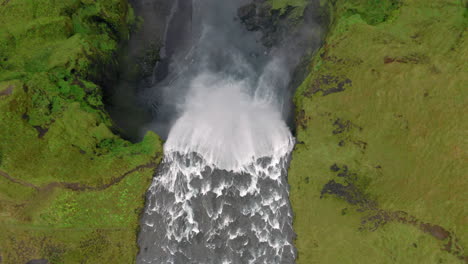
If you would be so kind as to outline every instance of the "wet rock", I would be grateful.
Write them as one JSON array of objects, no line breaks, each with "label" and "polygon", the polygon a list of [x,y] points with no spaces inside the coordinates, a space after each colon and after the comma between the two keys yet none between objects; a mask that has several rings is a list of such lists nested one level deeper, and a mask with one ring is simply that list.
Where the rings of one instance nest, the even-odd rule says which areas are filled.
[{"label": "wet rock", "polygon": [[265,47],[270,48],[277,45],[294,26],[294,23],[288,18],[294,9],[294,7],[289,6],[283,11],[272,9],[270,3],[266,1],[254,1],[254,2],[243,6],[238,9],[238,16],[241,21],[246,27],[247,30],[252,31],[260,31],[262,34],[261,42]]},{"label": "wet rock", "polygon": [[238,9],[238,15],[240,19],[245,25],[248,31],[253,31],[261,29],[257,23],[256,17],[257,11],[257,7],[255,3],[251,3],[251,4],[246,5]]}]

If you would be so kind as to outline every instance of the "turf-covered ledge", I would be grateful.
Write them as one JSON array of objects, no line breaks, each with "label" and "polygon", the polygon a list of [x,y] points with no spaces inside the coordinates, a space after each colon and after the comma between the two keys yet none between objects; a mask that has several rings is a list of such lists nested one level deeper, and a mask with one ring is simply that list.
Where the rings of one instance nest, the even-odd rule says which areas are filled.
[{"label": "turf-covered ledge", "polygon": [[324,45],[315,55],[309,69],[309,76],[296,92],[297,145],[294,151],[289,172],[290,196],[294,213],[294,226],[297,236],[298,264],[328,263],[468,263],[468,247],[466,189],[466,135],[468,120],[466,102],[467,21],[465,1],[451,0],[428,1],[424,0],[330,0],[321,2],[330,8],[332,21]]},{"label": "turf-covered ledge", "polygon": [[0,4],[0,240],[0,258],[3,263],[25,263],[33,259],[46,259],[51,263],[132,263],[137,252],[136,237],[139,215],[144,204],[144,195],[151,181],[155,166],[160,162],[162,148],[159,136],[149,132],[140,143],[132,144],[122,139],[111,131],[112,122],[104,110],[99,83],[109,78],[108,72],[116,66],[115,55],[121,42],[128,38],[130,25],[134,22],[133,12],[125,0],[34,0],[2,0]]}]

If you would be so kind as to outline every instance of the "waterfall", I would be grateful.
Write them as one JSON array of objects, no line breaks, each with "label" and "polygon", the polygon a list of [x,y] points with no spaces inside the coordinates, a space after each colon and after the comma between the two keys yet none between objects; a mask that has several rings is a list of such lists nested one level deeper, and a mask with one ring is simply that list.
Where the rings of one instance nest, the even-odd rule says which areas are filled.
[{"label": "waterfall", "polygon": [[141,95],[147,105],[154,106],[155,120],[149,127],[165,137],[164,158],[149,190],[138,241],[140,250],[136,263],[173,263],[177,264],[200,263],[264,263],[271,264],[294,263],[297,254],[293,244],[292,213],[288,195],[287,171],[290,155],[294,145],[294,139],[285,121],[286,114],[290,109],[290,92],[287,87],[291,80],[290,74],[298,62],[303,51],[290,54],[289,48],[299,50],[296,45],[284,45],[280,48],[267,48],[262,45],[259,32],[247,31],[237,17],[237,10],[250,1],[242,0],[225,1],[213,0],[192,0],[190,24],[172,23],[187,34],[180,38],[190,43],[174,53],[168,66],[168,76]]}]

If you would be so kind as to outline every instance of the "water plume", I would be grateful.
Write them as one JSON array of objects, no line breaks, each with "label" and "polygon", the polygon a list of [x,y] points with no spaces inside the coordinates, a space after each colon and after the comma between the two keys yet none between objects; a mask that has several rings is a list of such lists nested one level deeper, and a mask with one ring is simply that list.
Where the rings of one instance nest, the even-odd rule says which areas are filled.
[{"label": "water plume", "polygon": [[181,154],[198,153],[211,166],[229,171],[240,172],[248,165],[252,163],[259,157],[284,156],[290,151],[293,145],[293,140],[291,134],[275,104],[275,99],[274,95],[257,97],[253,97],[248,93],[253,90],[249,86],[249,82],[244,80],[236,80],[229,77],[221,76],[210,73],[205,73],[196,77],[191,84],[191,88],[187,96],[182,115],[175,123],[170,131],[165,147],[165,153],[176,152]]}]

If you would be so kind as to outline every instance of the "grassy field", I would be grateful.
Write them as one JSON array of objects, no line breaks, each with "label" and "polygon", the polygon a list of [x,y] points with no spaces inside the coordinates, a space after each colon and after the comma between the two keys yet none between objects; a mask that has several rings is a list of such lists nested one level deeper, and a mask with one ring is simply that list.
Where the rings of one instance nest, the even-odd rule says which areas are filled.
[{"label": "grassy field", "polygon": [[108,78],[117,64],[115,57],[120,42],[127,40],[134,16],[126,1],[114,0],[82,1],[68,0],[61,1],[41,0],[1,0],[0,5],[0,262],[16,264],[35,259],[46,259],[53,263],[132,263],[137,252],[136,239],[139,216],[144,204],[144,195],[150,183],[155,168],[160,160],[162,151],[160,139],[154,133],[148,133],[142,142],[134,145],[122,139],[113,132],[112,123],[104,109],[100,84]]},{"label": "grassy field", "polygon": [[467,26],[468,22],[466,2],[457,0],[380,0],[322,1],[330,10],[332,22],[323,47],[315,54],[308,77],[295,94],[298,143],[294,152],[289,176],[299,259],[298,264],[325,263],[468,263],[467,145],[466,139],[468,124],[467,110],[468,64]]}]

